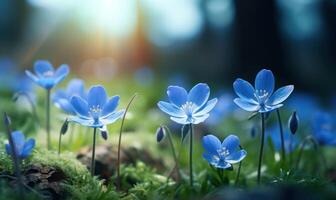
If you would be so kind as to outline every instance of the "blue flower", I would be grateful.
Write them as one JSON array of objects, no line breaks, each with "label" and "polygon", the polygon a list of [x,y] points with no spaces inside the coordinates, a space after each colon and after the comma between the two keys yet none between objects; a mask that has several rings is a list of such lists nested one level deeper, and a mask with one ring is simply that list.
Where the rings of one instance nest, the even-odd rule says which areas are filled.
[{"label": "blue flower", "polygon": [[114,96],[108,99],[105,89],[101,86],[95,86],[90,89],[88,93],[87,100],[79,96],[73,96],[71,99],[71,104],[76,112],[76,116],[69,119],[69,120],[80,124],[84,126],[87,126],[95,128],[103,128],[103,126],[110,124],[122,117],[125,111],[124,110],[116,111],[116,109],[119,103],[119,96]]},{"label": "blue flower", "polygon": [[167,90],[167,94],[170,102],[159,101],[158,107],[164,112],[171,116],[170,119],[180,124],[198,124],[204,121],[209,117],[209,113],[215,106],[217,102],[216,98],[208,101],[210,94],[210,89],[207,84],[199,83],[191,89],[189,93],[182,87],[174,86],[169,86]]},{"label": "blue flower", "polygon": [[[28,157],[31,153],[35,146],[35,140],[31,138],[26,141],[25,142],[25,137],[23,133],[19,131],[14,131],[13,133],[12,131],[11,137],[12,137],[16,152],[19,159],[24,159]],[[11,148],[10,144],[6,144],[5,147],[6,151],[8,155],[11,155]]]},{"label": "blue flower", "polygon": [[244,159],[248,153],[244,150],[242,150],[238,147],[240,146],[240,142],[238,137],[234,135],[230,135],[224,139],[225,140],[221,143],[220,141],[216,136],[212,135],[207,135],[202,138],[202,142],[203,146],[206,151],[207,152],[203,153],[203,158],[208,161],[208,163],[212,165],[217,168],[226,169],[230,169],[232,168],[232,164],[238,163]]},{"label": "blue flower", "polygon": [[76,95],[86,100],[87,99],[87,95],[85,91],[84,83],[82,80],[78,79],[74,79],[69,82],[69,83],[66,90],[60,90],[62,89],[57,90],[53,96],[53,101],[56,106],[57,107],[61,109],[66,113],[72,115],[76,115],[76,113],[70,101],[72,96]]},{"label": "blue flower", "polygon": [[335,117],[330,114],[331,113],[323,112],[319,112],[314,116],[313,127],[313,135],[318,142],[322,145],[327,145],[336,146],[336,122]]},{"label": "blue flower", "polygon": [[233,84],[234,92],[240,97],[235,99],[234,98],[234,102],[241,108],[247,111],[254,112],[258,112],[262,113],[269,112],[275,109],[279,108],[283,106],[282,102],[287,99],[294,89],[293,85],[284,86],[273,93],[275,83],[273,74],[270,70],[262,69],[257,75],[255,81],[255,88],[248,82],[241,79],[237,79]]},{"label": "blue flower", "polygon": [[[267,137],[270,137],[276,151],[281,151],[282,146],[281,142],[280,131],[278,127],[279,126],[272,126],[272,127],[266,130]],[[285,131],[283,137],[284,135],[284,139],[285,151],[287,153],[293,152],[299,144],[299,140],[298,138],[287,131]]]},{"label": "blue flower", "polygon": [[64,64],[60,66],[57,70],[54,70],[53,66],[47,61],[41,60],[34,62],[34,68],[35,74],[31,73],[30,71],[26,70],[26,75],[30,78],[37,84],[42,87],[48,90],[52,89],[53,87],[59,83],[67,76],[69,72],[69,68],[68,65]]}]

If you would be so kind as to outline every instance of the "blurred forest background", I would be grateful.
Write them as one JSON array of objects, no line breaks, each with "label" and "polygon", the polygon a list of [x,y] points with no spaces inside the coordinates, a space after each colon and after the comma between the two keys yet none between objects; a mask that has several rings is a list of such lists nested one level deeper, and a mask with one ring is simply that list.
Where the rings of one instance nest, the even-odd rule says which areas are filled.
[{"label": "blurred forest background", "polygon": [[126,75],[139,71],[170,79],[172,83],[178,84],[178,80],[194,82],[207,82],[216,86],[231,89],[231,83],[238,77],[253,81],[256,73],[262,68],[272,69],[277,79],[277,84],[295,84],[296,88],[322,96],[329,97],[335,94],[336,56],[336,0],[161,0],[0,0],[0,65],[15,66],[21,69],[31,68],[36,59],[48,59],[56,66],[63,63],[70,64],[72,71],[81,77],[102,80],[108,80],[121,74]]}]

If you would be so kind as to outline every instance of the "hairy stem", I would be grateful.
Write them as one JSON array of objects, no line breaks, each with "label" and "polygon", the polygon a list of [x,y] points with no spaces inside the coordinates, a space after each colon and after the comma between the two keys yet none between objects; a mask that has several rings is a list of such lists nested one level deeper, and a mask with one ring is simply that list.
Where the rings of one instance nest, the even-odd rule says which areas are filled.
[{"label": "hairy stem", "polygon": [[91,168],[91,175],[94,176],[95,172],[95,154],[96,138],[96,132],[97,128],[94,128],[93,136],[93,140],[92,153]]},{"label": "hairy stem", "polygon": [[261,173],[261,169],[263,154],[264,144],[265,128],[265,114],[263,113],[261,113],[261,124],[262,128],[261,139],[260,148],[259,157],[258,168],[257,179],[257,183],[260,184]]},{"label": "hairy stem", "polygon": [[121,189],[121,185],[120,168],[120,164],[121,164],[120,160],[121,146],[122,132],[126,115],[132,103],[137,95],[138,94],[134,94],[132,98],[130,100],[126,107],[125,112],[122,119],[119,135],[118,145],[117,162],[117,190],[119,190]]},{"label": "hairy stem", "polygon": [[281,118],[280,111],[281,110],[277,109],[277,115],[279,127],[280,133],[281,142],[282,156],[282,161],[283,167],[286,162],[286,153],[284,139],[284,135],[282,122]]}]

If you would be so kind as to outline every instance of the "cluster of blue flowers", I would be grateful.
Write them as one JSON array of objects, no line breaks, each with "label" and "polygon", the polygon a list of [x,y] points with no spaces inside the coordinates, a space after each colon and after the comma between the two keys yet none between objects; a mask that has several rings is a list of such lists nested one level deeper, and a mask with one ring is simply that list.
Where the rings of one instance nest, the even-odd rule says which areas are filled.
[{"label": "cluster of blue flowers", "polygon": [[[94,175],[94,158],[96,135],[96,128],[101,131],[104,138],[107,138],[107,130],[106,126],[125,116],[125,109],[117,110],[121,98],[117,95],[109,98],[104,87],[99,85],[92,86],[87,92],[83,80],[77,79],[71,80],[65,90],[59,89],[50,97],[50,91],[66,78],[70,71],[68,65],[61,65],[56,71],[48,61],[37,61],[34,65],[34,73],[26,70],[26,75],[39,86],[43,88],[48,92],[47,103],[51,97],[54,104],[68,116],[66,123],[71,122],[93,128],[94,134],[91,171]],[[260,182],[261,169],[265,136],[271,139],[277,151],[282,150],[283,154],[290,153],[296,149],[299,143],[298,139],[294,136],[298,129],[298,118],[295,111],[288,121],[288,131],[283,131],[279,109],[284,105],[284,101],[290,96],[294,89],[294,85],[289,85],[279,88],[274,93],[275,83],[273,73],[269,70],[263,69],[256,76],[254,86],[242,79],[236,79],[233,84],[233,89],[238,97],[232,100],[238,107],[246,111],[261,115],[261,138],[258,168],[258,182]],[[176,123],[182,125],[183,138],[189,134],[190,140],[189,153],[190,180],[191,186],[193,182],[192,158],[193,152],[193,137],[194,131],[193,126],[204,122],[210,117],[211,113],[224,113],[215,110],[218,100],[214,98],[210,99],[210,87],[204,83],[198,83],[188,92],[183,87],[175,86],[168,86],[167,91],[168,101],[160,101],[156,104],[160,110],[169,115],[171,120]],[[248,155],[240,143],[240,139],[235,135],[229,135],[221,142],[214,134],[205,134],[201,141],[204,148],[203,158],[212,166],[220,170],[233,170],[233,164],[240,163]],[[314,121],[313,128],[313,135],[317,142],[323,145],[336,145],[335,128],[335,120],[329,115],[325,113],[319,113]],[[28,157],[32,152],[35,146],[35,139],[25,140],[24,134],[15,130],[11,135],[17,157],[22,160]],[[279,130],[277,127],[265,128],[265,122],[266,114],[277,111],[279,123]],[[177,157],[170,136],[170,131],[166,131],[167,126],[161,126],[157,132],[157,141],[161,142],[167,134],[170,140],[174,156]],[[5,148],[9,156],[13,154],[11,144],[6,144]],[[49,107],[47,107],[47,133],[49,129]],[[233,109],[231,104],[229,109]]]}]

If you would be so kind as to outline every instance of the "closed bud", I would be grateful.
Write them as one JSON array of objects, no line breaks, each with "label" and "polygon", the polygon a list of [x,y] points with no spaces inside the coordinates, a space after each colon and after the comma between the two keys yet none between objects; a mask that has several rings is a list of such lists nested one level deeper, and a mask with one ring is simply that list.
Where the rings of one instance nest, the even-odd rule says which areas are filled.
[{"label": "closed bud", "polygon": [[108,139],[108,131],[105,125],[104,127],[100,129],[100,132],[103,139],[106,140]]},{"label": "closed bud", "polygon": [[297,132],[298,128],[298,125],[299,121],[296,111],[294,111],[290,117],[288,122],[288,126],[290,130],[293,135]]},{"label": "closed bud", "polygon": [[64,135],[65,135],[68,130],[68,126],[69,122],[68,119],[66,119],[63,124],[61,128],[61,134]]},{"label": "closed bud", "polygon": [[165,137],[166,134],[165,131],[164,127],[161,126],[157,129],[156,134],[156,138],[158,143],[162,141]]}]

